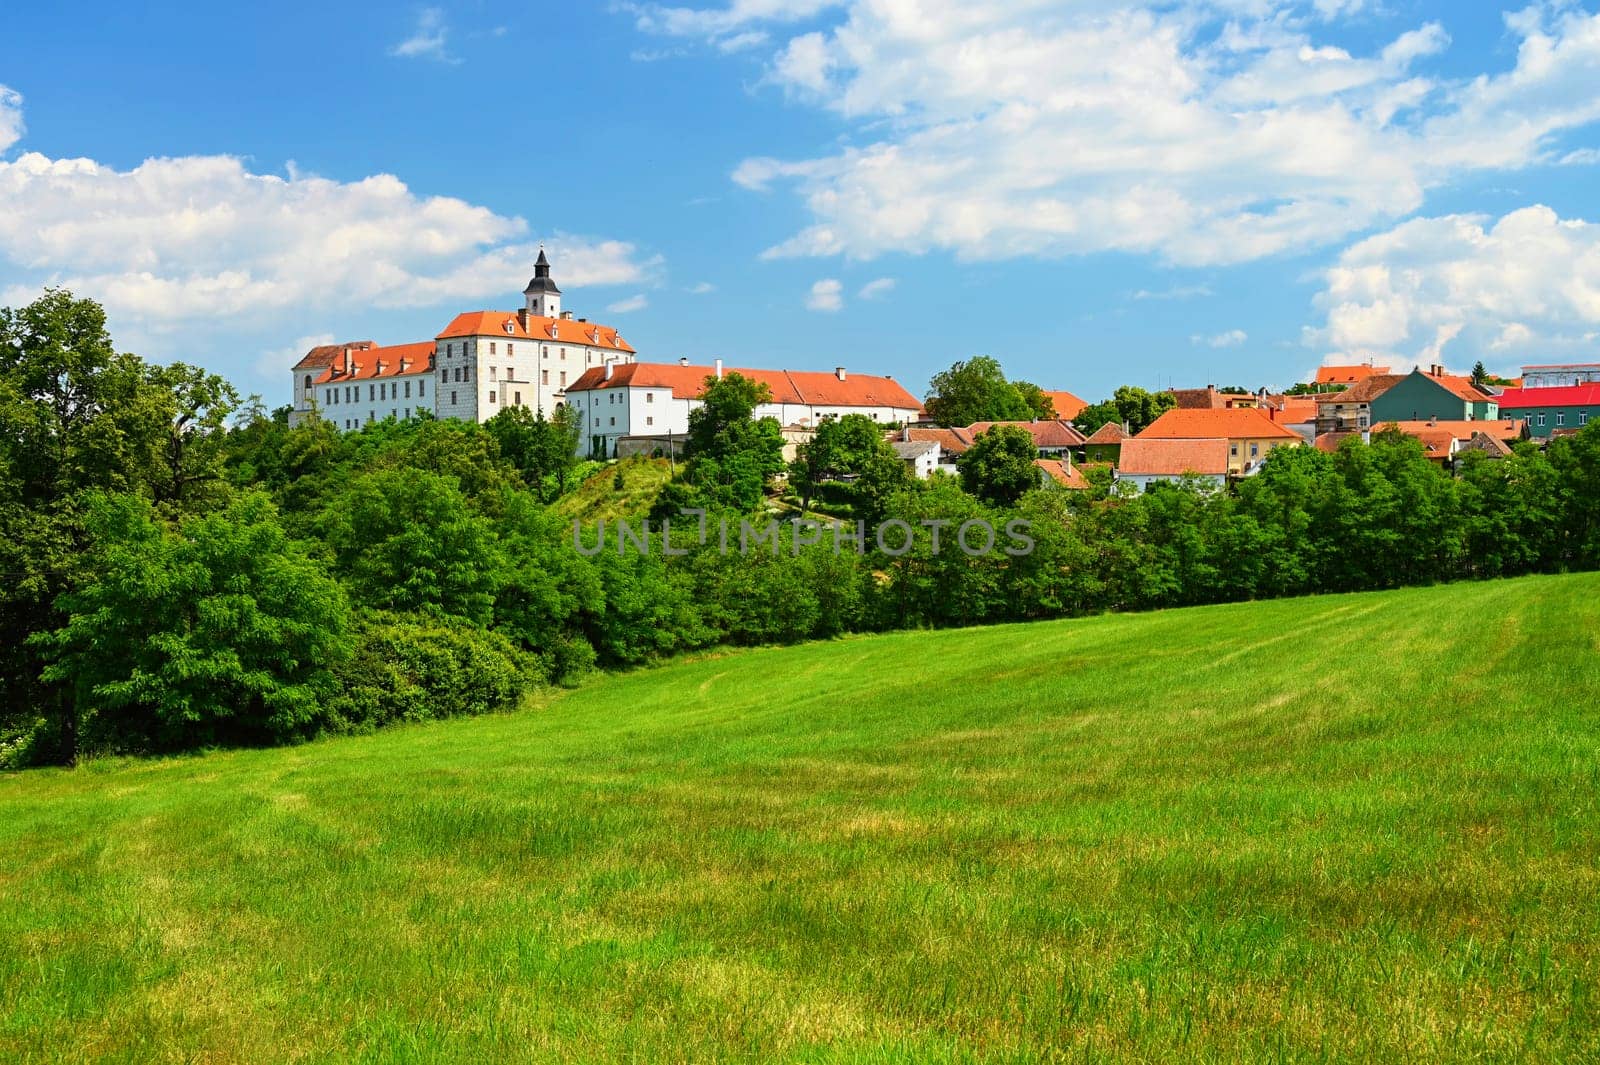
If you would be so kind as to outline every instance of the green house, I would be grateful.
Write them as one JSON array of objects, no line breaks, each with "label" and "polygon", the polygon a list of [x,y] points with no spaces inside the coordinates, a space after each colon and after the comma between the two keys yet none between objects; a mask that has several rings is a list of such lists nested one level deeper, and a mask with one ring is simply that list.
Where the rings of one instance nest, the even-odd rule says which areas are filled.
[{"label": "green house", "polygon": [[1577,430],[1600,418],[1600,384],[1510,389],[1500,397],[1504,417],[1526,420],[1530,436],[1539,439],[1547,439],[1558,430]]},{"label": "green house", "polygon": [[1468,378],[1444,373],[1441,367],[1435,366],[1426,371],[1417,368],[1370,401],[1371,424],[1376,425],[1387,421],[1464,420],[1492,420],[1499,417],[1499,402],[1496,396],[1472,384]]},{"label": "green house", "polygon": [[1120,424],[1113,422],[1107,422],[1086,439],[1082,451],[1082,461],[1092,463],[1106,462],[1115,465],[1119,462],[1122,443],[1130,437]]}]

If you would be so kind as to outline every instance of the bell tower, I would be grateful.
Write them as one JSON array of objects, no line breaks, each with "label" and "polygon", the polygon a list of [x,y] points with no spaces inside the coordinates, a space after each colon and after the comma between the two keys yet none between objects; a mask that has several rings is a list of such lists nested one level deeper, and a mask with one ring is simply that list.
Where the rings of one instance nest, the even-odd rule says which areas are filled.
[{"label": "bell tower", "polygon": [[535,267],[535,274],[524,291],[526,312],[532,316],[559,318],[561,311],[561,295],[560,290],[550,276],[550,265],[541,244]]}]

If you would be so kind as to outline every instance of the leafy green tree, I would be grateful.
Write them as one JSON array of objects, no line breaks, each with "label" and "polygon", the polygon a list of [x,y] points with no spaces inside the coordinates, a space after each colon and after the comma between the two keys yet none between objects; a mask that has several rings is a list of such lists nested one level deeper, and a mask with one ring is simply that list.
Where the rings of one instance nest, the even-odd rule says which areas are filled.
[{"label": "leafy green tree", "polygon": [[87,523],[95,544],[89,578],[59,603],[68,619],[60,629],[36,638],[50,660],[45,676],[69,691],[74,719],[87,746],[114,750],[185,749],[209,744],[283,742],[315,734],[324,702],[336,690],[330,667],[349,652],[350,606],[336,582],[285,535],[269,499],[250,492],[216,513],[185,519],[176,534],[159,523],[148,501],[125,495],[93,496]]},{"label": "leafy green tree", "polygon": [[789,466],[789,482],[800,497],[802,510],[808,509],[817,486],[827,481],[859,475],[871,459],[886,447],[881,426],[868,416],[861,414],[848,414],[841,417],[826,419],[818,426],[812,439],[797,448],[797,457]]},{"label": "leafy green tree", "polygon": [[565,495],[579,462],[578,449],[581,430],[575,414],[563,406],[551,419],[546,419],[541,409],[535,412],[522,407],[508,407],[501,410],[485,423],[485,429],[498,443],[501,455],[518,469],[527,485],[536,492],[541,500],[548,502]]},{"label": "leafy green tree", "polygon": [[1165,412],[1176,408],[1177,400],[1171,392],[1162,391],[1153,393],[1136,386],[1121,386],[1114,392],[1113,399],[1121,421],[1127,423],[1129,432],[1136,435],[1151,424]]},{"label": "leafy green tree", "polygon": [[1110,399],[1085,406],[1072,420],[1073,425],[1086,436],[1091,435],[1108,423],[1121,424],[1122,418],[1118,407],[1114,401]]},{"label": "leafy green tree", "polygon": [[1054,419],[1058,416],[1052,398],[1037,385],[1027,381],[1017,380],[1012,385],[1029,409],[1028,418],[1038,420]]},{"label": "leafy green tree", "polygon": [[938,424],[946,426],[965,426],[980,421],[1026,420],[1034,416],[1033,410],[1016,386],[1007,381],[998,361],[988,356],[978,356],[969,360],[956,362],[949,369],[933,375],[925,402],[928,413]]},{"label": "leafy green tree", "polygon": [[1040,486],[1040,472],[1035,463],[1038,453],[1033,437],[1022,426],[994,426],[978,436],[971,447],[957,459],[962,486],[967,492],[992,505],[1008,506],[1016,503],[1024,493]]},{"label": "leafy green tree", "polygon": [[702,506],[748,512],[761,505],[767,481],[784,469],[782,433],[774,417],[754,418],[755,409],[772,398],[768,386],[733,372],[719,379],[708,377],[701,404],[690,413],[685,445],[686,462],[683,480],[692,487]]},{"label": "leafy green tree", "polygon": [[357,476],[346,489],[331,498],[322,515],[322,534],[332,551],[337,571],[359,603],[368,608],[460,617],[484,625],[492,616],[495,591],[503,578],[504,560],[492,523],[472,510],[455,477],[412,470],[384,470]]}]

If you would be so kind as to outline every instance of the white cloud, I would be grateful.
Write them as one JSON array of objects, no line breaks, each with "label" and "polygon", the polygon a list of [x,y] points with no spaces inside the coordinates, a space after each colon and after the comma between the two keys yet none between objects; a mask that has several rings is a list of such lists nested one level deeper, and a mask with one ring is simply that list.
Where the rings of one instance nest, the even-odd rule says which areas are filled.
[{"label": "white cloud", "polygon": [[1584,148],[1569,151],[1558,160],[1560,165],[1592,165],[1600,163],[1600,149],[1592,148]]},{"label": "white cloud", "polygon": [[1131,299],[1136,301],[1159,300],[1183,300],[1210,296],[1215,293],[1208,285],[1173,286],[1162,290],[1139,289],[1131,293]]},{"label": "white cloud", "polygon": [[1197,345],[1204,345],[1216,349],[1235,347],[1243,344],[1248,338],[1248,334],[1242,329],[1233,329],[1221,333],[1209,336],[1201,335],[1191,335],[1191,342]]},{"label": "white cloud", "polygon": [[[122,321],[153,332],[202,321],[209,327],[270,322],[283,310],[328,312],[358,307],[423,308],[521,290],[536,252],[525,222],[455,198],[418,196],[396,177],[384,174],[346,183],[290,171],[289,177],[252,173],[236,158],[215,155],[151,160],[125,171],[84,159],[54,159],[28,152],[11,162],[0,161],[0,277],[11,283],[10,296],[55,283],[100,300]],[[641,257],[630,243],[553,234],[546,241],[562,282],[575,286],[637,283],[651,276],[660,259]]]},{"label": "white cloud", "polygon": [[895,288],[896,282],[894,278],[885,277],[873,280],[865,284],[859,291],[858,296],[864,300],[873,300],[886,295]]},{"label": "white cloud", "polygon": [[1232,263],[1329,244],[1415,212],[1430,189],[1485,169],[1514,169],[1545,160],[1559,135],[1600,120],[1600,17],[1562,3],[1532,8],[1506,21],[1519,46],[1513,66],[1469,79],[1442,78],[1427,69],[1450,42],[1446,26],[1419,24],[1362,54],[1329,43],[1352,36],[1339,20],[1371,17],[1360,0],[1194,0],[1126,5],[1104,0],[1000,0],[976,6],[967,0],[852,0],[831,4],[748,0],[716,8],[644,7],[640,28],[678,37],[770,32],[766,80],[802,102],[833,112],[852,129],[841,149],[812,159],[748,158],[732,174],[748,189],[789,188],[802,197],[812,217],[809,226],[767,251],[768,257],[952,252],[969,260],[1122,250],[1184,264]]},{"label": "white cloud", "polygon": [[1305,341],[1340,362],[1370,358],[1402,365],[1450,362],[1464,366],[1481,357],[1512,365],[1521,357],[1551,358],[1567,353],[1593,355],[1593,345],[1583,337],[1600,325],[1600,223],[1563,219],[1546,206],[1531,206],[1493,220],[1477,214],[1415,219],[1351,246],[1324,275],[1324,288],[1314,302],[1325,318],[1321,326],[1306,330]]},{"label": "white cloud", "polygon": [[835,279],[823,279],[815,282],[811,287],[806,300],[806,307],[811,310],[828,313],[838,312],[843,306],[841,282]]},{"label": "white cloud", "polygon": [[278,377],[314,347],[366,338],[347,337],[338,339],[331,333],[318,333],[300,337],[290,344],[262,352],[255,361],[253,367],[256,373],[269,379]]},{"label": "white cloud", "polygon": [[641,293],[630,296],[607,305],[607,312],[615,314],[622,314],[636,312],[646,309],[649,304],[647,296]]},{"label": "white cloud", "polygon": [[388,51],[391,56],[403,58],[424,58],[447,63],[456,63],[461,61],[447,50],[448,29],[443,11],[436,7],[426,7],[419,10],[411,35]]},{"label": "white cloud", "polygon": [[24,131],[22,112],[22,98],[20,94],[0,83],[0,154],[4,152],[21,139]]},{"label": "white cloud", "polygon": [[700,281],[689,287],[687,290],[691,295],[706,295],[716,291],[716,286],[710,282]]}]

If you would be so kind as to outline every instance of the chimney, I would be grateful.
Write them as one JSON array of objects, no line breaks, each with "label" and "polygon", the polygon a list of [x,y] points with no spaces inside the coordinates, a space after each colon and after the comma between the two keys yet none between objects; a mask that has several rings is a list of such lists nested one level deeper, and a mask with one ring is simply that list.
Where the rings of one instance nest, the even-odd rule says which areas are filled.
[{"label": "chimney", "polygon": [[1429,375],[1436,377],[1442,377],[1444,371],[1442,365],[1434,364],[1429,366]]},{"label": "chimney", "polygon": [[563,310],[560,315],[561,320],[573,320],[573,312]]},{"label": "chimney", "polygon": [[719,380],[723,378],[723,362],[721,358],[716,359],[714,364],[715,370],[715,377]]},{"label": "chimney", "polygon": [[902,442],[910,442],[911,438],[910,436],[911,428],[908,422],[902,429]]},{"label": "chimney", "polygon": [[689,366],[689,360],[687,356],[681,356],[678,361],[680,366]]},{"label": "chimney", "polygon": [[588,319],[585,317],[580,317],[576,320],[580,323],[587,323]]},{"label": "chimney", "polygon": [[612,380],[615,366],[614,362],[608,361],[604,363],[604,380],[608,381]]},{"label": "chimney", "polygon": [[353,359],[350,347],[345,347],[343,354],[343,367],[342,372],[347,375],[353,373]]},{"label": "chimney", "polygon": [[835,375],[838,380],[842,382],[846,380],[847,377],[846,368],[842,366],[838,366],[835,370]]},{"label": "chimney", "polygon": [[528,320],[529,314],[528,309],[525,307],[517,312],[517,318],[521,327],[524,332],[528,331]]}]

